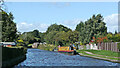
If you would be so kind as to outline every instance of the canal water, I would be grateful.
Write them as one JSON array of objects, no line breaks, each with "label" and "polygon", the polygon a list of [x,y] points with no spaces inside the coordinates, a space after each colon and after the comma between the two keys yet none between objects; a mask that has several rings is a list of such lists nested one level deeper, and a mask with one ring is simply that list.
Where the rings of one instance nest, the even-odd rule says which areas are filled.
[{"label": "canal water", "polygon": [[37,49],[28,49],[27,52],[26,57],[27,57],[25,61],[22,62],[15,66],[15,67],[18,66],[116,66],[120,65],[120,64],[107,61],[96,59],[91,58],[87,57],[79,56],[81,55],[68,55],[61,53],[48,51]]}]

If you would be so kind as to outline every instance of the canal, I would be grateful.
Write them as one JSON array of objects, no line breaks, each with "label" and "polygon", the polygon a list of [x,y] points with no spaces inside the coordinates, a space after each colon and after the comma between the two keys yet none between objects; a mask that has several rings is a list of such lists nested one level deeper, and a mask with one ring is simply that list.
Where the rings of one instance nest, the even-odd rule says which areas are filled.
[{"label": "canal", "polygon": [[15,67],[20,66],[115,66],[120,65],[120,64],[107,61],[96,59],[91,58],[87,57],[85,57],[78,55],[68,55],[61,53],[48,51],[37,49],[28,49],[27,52],[26,57],[27,57],[25,61],[22,62],[15,66]]}]

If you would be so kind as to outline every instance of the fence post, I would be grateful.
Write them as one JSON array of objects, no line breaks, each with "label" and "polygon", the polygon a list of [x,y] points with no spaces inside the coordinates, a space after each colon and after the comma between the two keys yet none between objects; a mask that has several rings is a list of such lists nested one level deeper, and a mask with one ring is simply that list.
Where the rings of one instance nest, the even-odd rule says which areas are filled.
[{"label": "fence post", "polygon": [[105,49],[106,50],[107,50],[106,47],[106,43],[104,43]]},{"label": "fence post", "polygon": [[116,51],[115,49],[116,53],[118,51],[117,47],[117,43],[115,41],[116,46],[115,44]]},{"label": "fence post", "polygon": [[108,43],[106,43],[106,50],[108,50]]},{"label": "fence post", "polygon": [[108,42],[108,50],[110,50],[110,44],[112,44]]},{"label": "fence post", "polygon": [[111,44],[112,46],[112,42],[111,41],[110,49],[112,52]]},{"label": "fence post", "polygon": [[114,50],[112,51],[115,51],[115,46],[114,48],[115,44],[115,41],[114,43],[114,47],[113,45]]},{"label": "fence post", "polygon": [[101,43],[102,49],[103,50],[104,46],[103,48],[103,43]]}]

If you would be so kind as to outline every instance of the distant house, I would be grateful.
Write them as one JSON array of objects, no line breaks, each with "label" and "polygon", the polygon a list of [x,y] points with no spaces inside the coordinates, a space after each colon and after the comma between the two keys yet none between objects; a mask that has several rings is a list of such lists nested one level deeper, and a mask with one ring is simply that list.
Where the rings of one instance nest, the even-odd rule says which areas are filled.
[{"label": "distant house", "polygon": [[15,45],[18,43],[12,42],[0,42],[0,44],[1,44],[5,47],[17,46]]}]

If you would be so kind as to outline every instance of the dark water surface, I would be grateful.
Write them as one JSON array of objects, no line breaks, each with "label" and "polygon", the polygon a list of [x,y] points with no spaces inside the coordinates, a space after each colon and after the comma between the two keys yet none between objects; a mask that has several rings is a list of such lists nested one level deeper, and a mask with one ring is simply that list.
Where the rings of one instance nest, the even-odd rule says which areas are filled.
[{"label": "dark water surface", "polygon": [[91,58],[87,57],[85,57],[78,55],[68,55],[56,52],[47,51],[38,49],[28,49],[27,52],[26,57],[27,55],[27,59],[26,60],[22,62],[15,66],[116,66],[120,65],[120,64],[107,61],[96,59]]}]

